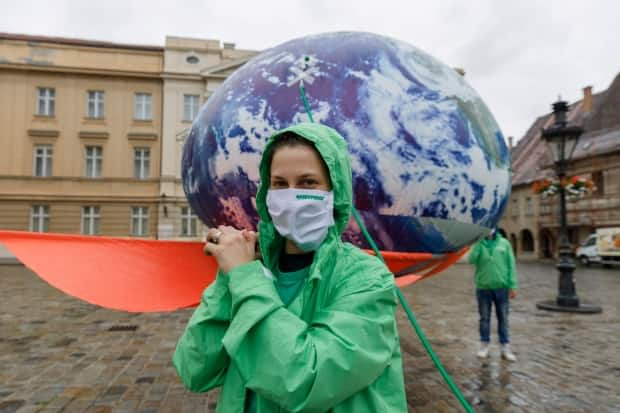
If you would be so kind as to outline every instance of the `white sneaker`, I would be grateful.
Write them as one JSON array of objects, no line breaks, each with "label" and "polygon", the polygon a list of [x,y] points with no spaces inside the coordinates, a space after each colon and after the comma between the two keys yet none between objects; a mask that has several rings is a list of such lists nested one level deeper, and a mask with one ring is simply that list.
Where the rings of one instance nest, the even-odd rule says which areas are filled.
[{"label": "white sneaker", "polygon": [[513,354],[508,344],[504,344],[501,348],[501,357],[509,361],[514,362],[517,360],[516,356]]},{"label": "white sneaker", "polygon": [[484,342],[482,342],[480,348],[480,349],[477,353],[477,357],[484,359],[488,357],[489,351],[489,344]]}]

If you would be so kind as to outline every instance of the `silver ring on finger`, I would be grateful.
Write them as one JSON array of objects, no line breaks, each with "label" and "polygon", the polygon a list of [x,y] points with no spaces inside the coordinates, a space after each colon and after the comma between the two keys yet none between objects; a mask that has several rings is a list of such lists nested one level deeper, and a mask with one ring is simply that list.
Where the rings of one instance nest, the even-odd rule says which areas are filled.
[{"label": "silver ring on finger", "polygon": [[211,243],[215,244],[219,244],[218,243],[223,233],[221,230],[218,230],[211,238]]}]

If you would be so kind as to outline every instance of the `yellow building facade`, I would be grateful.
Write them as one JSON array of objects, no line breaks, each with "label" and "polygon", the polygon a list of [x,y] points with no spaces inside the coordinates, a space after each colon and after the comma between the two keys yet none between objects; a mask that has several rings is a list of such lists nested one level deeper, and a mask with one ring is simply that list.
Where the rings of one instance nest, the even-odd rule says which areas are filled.
[{"label": "yellow building facade", "polygon": [[156,237],[159,198],[162,118],[162,87],[163,49],[157,47],[125,45],[69,39],[0,34],[0,229],[120,236]]},{"label": "yellow building facade", "polygon": [[164,51],[163,90],[163,114],[161,185],[160,189],[161,201],[158,217],[158,239],[204,239],[204,228],[192,211],[186,199],[181,178],[181,161],[184,144],[194,120],[203,104],[225,80],[228,76],[254,56],[256,51],[237,49],[234,44],[212,39],[199,39],[167,36]]}]

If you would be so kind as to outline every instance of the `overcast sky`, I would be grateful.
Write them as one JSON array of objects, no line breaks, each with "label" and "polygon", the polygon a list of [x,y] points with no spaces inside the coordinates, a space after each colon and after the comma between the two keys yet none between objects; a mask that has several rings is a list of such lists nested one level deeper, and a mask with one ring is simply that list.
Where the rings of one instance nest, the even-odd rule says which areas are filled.
[{"label": "overcast sky", "polygon": [[299,36],[337,30],[360,30],[395,37],[418,47],[453,67],[464,67],[468,81],[486,101],[506,136],[522,137],[536,117],[550,111],[550,104],[560,95],[571,102],[581,98],[583,86],[592,85],[595,93],[606,89],[620,69],[620,0],[537,1],[523,0],[414,1],[370,0],[195,0],[153,1],[109,0],[101,2],[82,0],[0,0],[0,32],[58,36],[163,46],[167,35],[217,39],[236,43],[239,48],[262,50]]}]

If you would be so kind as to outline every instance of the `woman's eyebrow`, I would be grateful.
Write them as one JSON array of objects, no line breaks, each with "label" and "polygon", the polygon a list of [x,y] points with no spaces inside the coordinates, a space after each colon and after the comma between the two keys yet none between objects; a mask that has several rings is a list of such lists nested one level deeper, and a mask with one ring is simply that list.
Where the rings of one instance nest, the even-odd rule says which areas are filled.
[{"label": "woman's eyebrow", "polygon": [[[306,173],[304,174],[295,176],[296,179],[311,178],[317,178],[321,175],[319,175],[315,173]],[[285,179],[287,178],[276,175],[273,175],[269,178],[272,180],[287,180]]]}]

